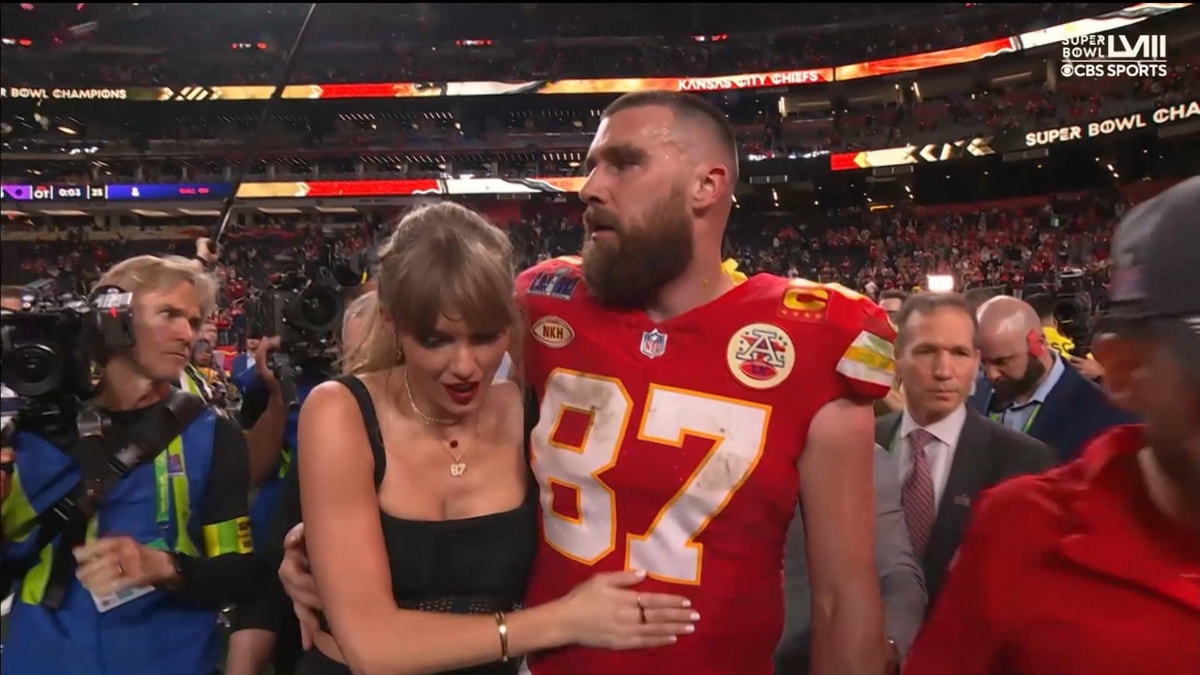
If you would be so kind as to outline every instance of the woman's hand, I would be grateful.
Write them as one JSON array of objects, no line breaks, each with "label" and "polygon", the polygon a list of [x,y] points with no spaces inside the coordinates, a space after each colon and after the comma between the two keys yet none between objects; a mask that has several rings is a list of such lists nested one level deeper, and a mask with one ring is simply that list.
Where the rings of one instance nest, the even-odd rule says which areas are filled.
[{"label": "woman's hand", "polygon": [[646,575],[644,571],[632,570],[619,572],[597,574],[556,602],[561,604],[564,626],[573,643],[594,647],[619,650],[662,646],[674,643],[678,636],[694,632],[694,624],[700,615],[690,608],[690,600],[681,596],[656,593],[640,593],[629,588],[643,581]]}]

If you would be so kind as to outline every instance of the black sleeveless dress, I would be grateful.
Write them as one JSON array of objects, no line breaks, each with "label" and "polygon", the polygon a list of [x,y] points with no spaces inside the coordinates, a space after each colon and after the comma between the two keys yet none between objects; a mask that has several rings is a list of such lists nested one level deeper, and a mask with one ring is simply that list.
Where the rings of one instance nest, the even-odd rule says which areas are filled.
[{"label": "black sleeveless dress", "polygon": [[[393,517],[381,511],[380,515],[393,586],[393,595],[399,607],[406,609],[461,614],[488,614],[516,609],[524,596],[538,540],[536,483],[530,475],[526,499],[519,507],[506,512],[450,521],[416,521]],[[386,457],[373,402],[365,385],[355,377],[347,376],[336,380],[351,390],[358,403],[368,434],[375,463],[375,485],[378,490],[386,468]],[[296,670],[297,675],[350,675],[349,667],[332,660],[315,648],[305,654]],[[451,672],[464,675],[513,675],[518,672],[518,662],[510,660]]]}]

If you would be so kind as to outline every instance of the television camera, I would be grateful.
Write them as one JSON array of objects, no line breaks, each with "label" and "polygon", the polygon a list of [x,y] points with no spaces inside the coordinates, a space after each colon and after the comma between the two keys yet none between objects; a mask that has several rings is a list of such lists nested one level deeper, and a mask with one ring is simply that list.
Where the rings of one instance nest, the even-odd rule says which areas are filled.
[{"label": "television camera", "polygon": [[53,430],[75,425],[88,400],[95,394],[94,363],[106,353],[133,346],[131,302],[132,294],[114,286],[99,287],[87,298],[72,293],[56,294],[53,280],[32,284],[23,289],[20,309],[16,311],[0,310],[0,381],[23,400],[18,416],[19,424],[26,428]]},{"label": "television camera", "polygon": [[1095,309],[1085,273],[1077,268],[1067,268],[1059,271],[1053,313],[1060,332],[1074,342],[1076,356],[1085,356],[1090,349],[1092,334],[1092,325],[1091,318]]},{"label": "television camera", "polygon": [[250,335],[278,336],[280,347],[270,355],[269,366],[281,383],[286,401],[295,401],[295,377],[312,370],[330,371],[336,358],[336,339],[343,318],[345,290],[362,284],[368,263],[366,257],[360,254],[346,258],[338,257],[333,241],[326,241],[317,259],[305,265],[283,255],[275,260],[283,265],[285,271],[272,275],[268,288],[252,296],[245,306]]}]

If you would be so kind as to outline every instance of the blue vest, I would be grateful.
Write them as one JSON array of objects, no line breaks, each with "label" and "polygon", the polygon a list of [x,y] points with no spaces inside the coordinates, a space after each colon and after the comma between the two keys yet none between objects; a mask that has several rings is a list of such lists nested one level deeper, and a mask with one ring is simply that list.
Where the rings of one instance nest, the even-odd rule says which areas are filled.
[{"label": "blue vest", "polygon": [[[319,382],[306,382],[296,386],[297,405],[291,406],[288,410],[280,459],[274,471],[257,486],[257,492],[250,510],[251,529],[255,548],[260,550],[279,549],[281,542],[272,542],[273,527],[285,479],[294,462],[296,448],[298,444],[298,420],[301,406],[308,395]],[[263,386],[262,381],[253,369],[248,369],[241,377],[235,378],[237,386],[243,393]]]},{"label": "blue vest", "polygon": [[[157,590],[100,613],[90,593],[73,579],[60,609],[50,611],[39,604],[48,578],[52,546],[40,553],[40,561],[18,584],[2,655],[3,675],[210,675],[218,670],[221,651],[216,609],[205,609],[179,602],[169,593]],[[110,534],[122,534],[154,547],[198,556],[205,546],[200,516],[211,467],[216,415],[207,409],[152,462],[142,463],[116,485],[88,529],[88,539]],[[12,492],[2,508],[7,553],[28,554],[35,536],[34,519],[77,484],[80,470],[71,458],[41,437],[20,432],[15,439],[16,463]]]}]

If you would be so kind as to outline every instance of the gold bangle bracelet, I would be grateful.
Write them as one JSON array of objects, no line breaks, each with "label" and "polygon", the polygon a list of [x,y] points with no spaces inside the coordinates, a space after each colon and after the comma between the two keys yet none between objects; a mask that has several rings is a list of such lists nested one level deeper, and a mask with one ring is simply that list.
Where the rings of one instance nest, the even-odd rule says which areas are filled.
[{"label": "gold bangle bracelet", "polygon": [[495,619],[500,642],[501,652],[501,662],[506,664],[510,660],[508,644],[508,630],[506,620],[505,612],[495,612]]}]

